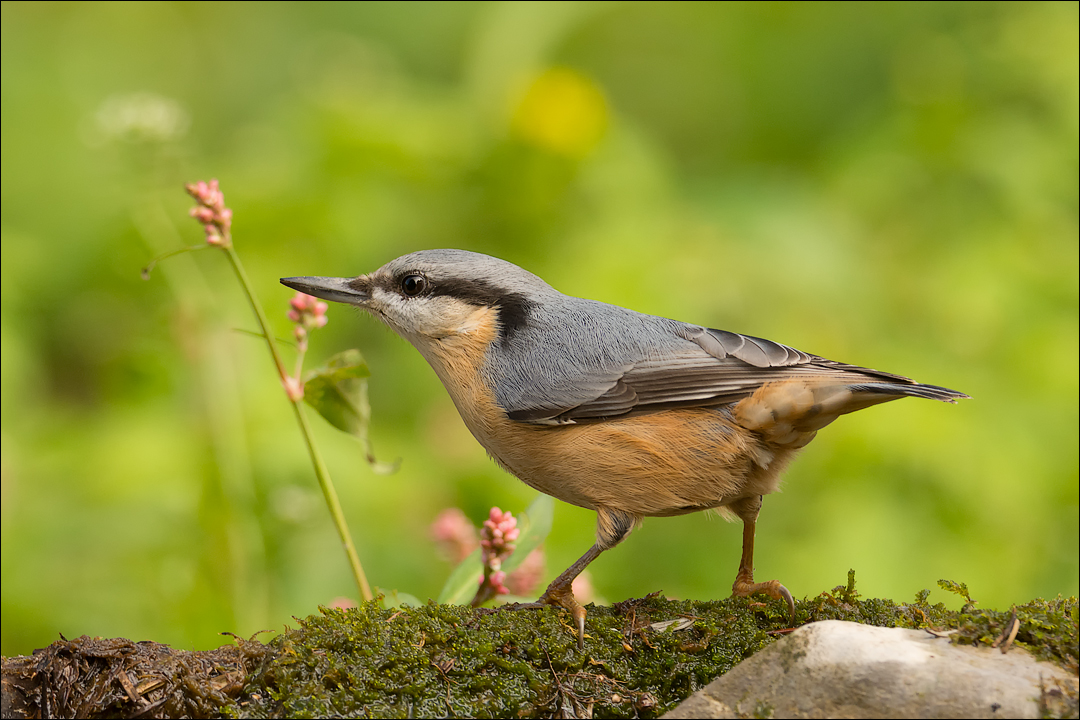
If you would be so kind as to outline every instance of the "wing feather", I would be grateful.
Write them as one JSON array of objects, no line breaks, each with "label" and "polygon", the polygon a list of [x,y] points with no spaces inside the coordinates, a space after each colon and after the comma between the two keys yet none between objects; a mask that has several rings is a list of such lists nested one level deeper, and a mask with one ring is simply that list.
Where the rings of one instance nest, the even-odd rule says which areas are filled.
[{"label": "wing feather", "polygon": [[561,424],[625,416],[679,407],[708,407],[732,403],[751,395],[765,383],[798,378],[845,385],[857,392],[902,396],[909,395],[951,402],[966,395],[936,386],[922,385],[906,377],[833,361],[764,339],[730,332],[687,325],[680,328],[678,334],[690,342],[664,348],[665,352],[641,358],[610,377],[606,390],[573,407],[520,409],[509,413],[510,419],[543,424]]}]

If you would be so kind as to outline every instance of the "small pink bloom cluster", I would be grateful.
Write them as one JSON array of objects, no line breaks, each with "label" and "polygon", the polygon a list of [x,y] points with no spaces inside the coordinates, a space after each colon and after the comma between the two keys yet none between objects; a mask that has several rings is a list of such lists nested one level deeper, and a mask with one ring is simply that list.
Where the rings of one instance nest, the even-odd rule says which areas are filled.
[{"label": "small pink bloom cluster", "polygon": [[507,573],[501,569],[502,563],[514,549],[514,544],[520,534],[516,519],[509,513],[502,513],[498,507],[492,509],[481,531],[483,540],[478,540],[476,530],[463,511],[457,508],[447,508],[440,513],[430,527],[429,533],[447,559],[456,563],[465,560],[480,544],[483,548],[482,556],[484,571],[474,603],[478,605],[502,594],[510,594],[521,597],[526,597],[533,593],[542,578],[544,571],[544,556],[542,548],[535,548],[512,572]]},{"label": "small pink bloom cluster", "polygon": [[497,507],[493,507],[481,530],[480,544],[483,549],[482,555],[484,567],[484,577],[481,581],[481,585],[488,584],[495,595],[509,594],[509,590],[505,585],[506,573],[501,570],[502,561],[512,553],[515,548],[515,542],[520,533],[516,518],[508,511],[504,513]]},{"label": "small pink bloom cluster", "polygon": [[300,379],[302,362],[308,347],[308,330],[324,327],[327,323],[326,313],[329,306],[314,297],[298,291],[290,301],[290,309],[286,316],[295,324],[294,335],[297,341],[298,356],[295,377],[285,376],[282,379],[287,395],[292,401],[296,402],[303,398],[304,386]]},{"label": "small pink bloom cluster", "polygon": [[326,325],[328,321],[326,315],[328,305],[314,297],[298,291],[290,301],[291,310],[287,313],[289,320],[297,324],[298,328],[311,329],[320,328]]},{"label": "small pink bloom cluster", "polygon": [[353,609],[358,607],[358,603],[354,600],[350,598],[342,596],[339,596],[330,602],[326,607],[333,609],[339,609],[344,610]]},{"label": "small pink bloom cluster", "polygon": [[467,557],[475,550],[479,543],[476,530],[463,511],[458,508],[454,507],[441,511],[430,527],[430,536],[438,545],[443,555],[452,562],[459,563]]},{"label": "small pink bloom cluster", "polygon": [[218,180],[212,179],[209,183],[202,181],[185,185],[187,192],[198,202],[197,206],[191,209],[190,214],[205,228],[207,244],[217,246],[227,246],[229,242],[229,232],[233,210],[225,207],[223,194],[219,187]]},{"label": "small pink bloom cluster", "polygon": [[545,569],[545,557],[542,547],[537,547],[523,560],[519,566],[508,574],[505,584],[512,595],[520,597],[528,597],[534,593],[542,580]]},{"label": "small pink bloom cluster", "polygon": [[328,321],[326,314],[328,307],[327,303],[319,301],[314,297],[298,291],[290,301],[291,308],[287,314],[288,319],[296,324],[294,335],[298,344],[298,349],[301,355],[307,351],[308,330],[324,327]]}]

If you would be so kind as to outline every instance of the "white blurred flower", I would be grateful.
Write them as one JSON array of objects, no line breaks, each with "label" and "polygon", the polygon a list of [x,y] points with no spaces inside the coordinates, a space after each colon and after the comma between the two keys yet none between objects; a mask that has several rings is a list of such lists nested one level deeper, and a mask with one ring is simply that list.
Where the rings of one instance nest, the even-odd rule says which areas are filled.
[{"label": "white blurred flower", "polygon": [[151,93],[132,93],[111,96],[102,103],[95,116],[97,133],[105,139],[116,139],[133,142],[166,142],[178,139],[185,135],[190,125],[190,115],[180,103],[174,99]]},{"label": "white blurred flower", "polygon": [[279,519],[292,524],[300,524],[307,520],[311,515],[316,503],[310,491],[297,485],[286,485],[272,490],[270,497],[270,505],[273,512]]}]

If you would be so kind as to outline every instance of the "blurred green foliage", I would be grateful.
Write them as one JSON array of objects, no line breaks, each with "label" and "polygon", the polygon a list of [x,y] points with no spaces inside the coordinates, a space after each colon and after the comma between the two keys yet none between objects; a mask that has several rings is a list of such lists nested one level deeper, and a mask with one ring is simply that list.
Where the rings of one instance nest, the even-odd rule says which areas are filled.
[{"label": "blurred green foliage", "polygon": [[[841,419],[818,438],[788,472],[784,493],[767,497],[758,530],[757,575],[782,580],[797,596],[814,595],[855,566],[863,595],[905,598],[944,577],[961,579],[987,608],[1078,590],[1078,12],[1076,3],[630,3],[4,3],[2,7],[2,652],[27,653],[65,633],[152,639],[198,649],[221,644],[217,632],[272,629],[352,591],[352,580],[264,346],[236,330],[255,327],[220,255],[206,251],[166,261],[146,283],[138,271],[152,255],[201,239],[181,183],[218,176],[234,215],[235,243],[283,338],[289,333],[282,276],[359,274],[413,249],[457,247],[498,255],[536,272],[560,290],[666,316],[776,339],[801,349],[959,389],[975,398],[956,407],[911,400]],[[381,460],[403,459],[397,475],[374,475],[356,441],[316,419],[318,434],[372,583],[425,598],[437,595],[451,568],[435,554],[426,529],[440,508],[457,504],[479,524],[491,505],[521,511],[534,493],[495,467],[468,435],[435,377],[415,351],[360,314],[336,306],[312,341],[311,366],[344,349],[359,346],[371,369],[372,444]],[[740,528],[698,515],[651,521],[590,568],[599,594],[612,601],[657,590],[682,598],[726,598],[738,563]],[[593,514],[559,503],[547,547],[549,579],[591,543]]]}]

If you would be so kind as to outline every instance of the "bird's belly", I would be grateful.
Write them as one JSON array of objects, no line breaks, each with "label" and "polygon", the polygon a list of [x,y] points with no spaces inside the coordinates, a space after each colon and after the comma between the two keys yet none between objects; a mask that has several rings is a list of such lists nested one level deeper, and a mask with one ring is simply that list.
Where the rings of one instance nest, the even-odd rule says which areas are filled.
[{"label": "bird's belly", "polygon": [[724,409],[679,409],[600,422],[555,426],[540,426],[509,422],[469,425],[475,436],[504,467],[533,488],[575,505],[593,509],[600,507],[617,509],[639,516],[674,515],[723,506],[743,497],[766,494],[776,490],[778,471],[787,460],[766,449],[755,434],[735,424]]},{"label": "bird's belly", "polygon": [[750,430],[734,421],[730,407],[674,409],[603,421],[555,426],[534,425],[509,420],[479,376],[482,353],[494,338],[479,336],[450,339],[426,354],[470,431],[498,463],[531,487],[569,503],[590,509],[609,508],[640,516],[664,516],[722,507],[743,498],[771,493],[778,489],[779,473],[796,450],[768,443],[761,432]]}]

